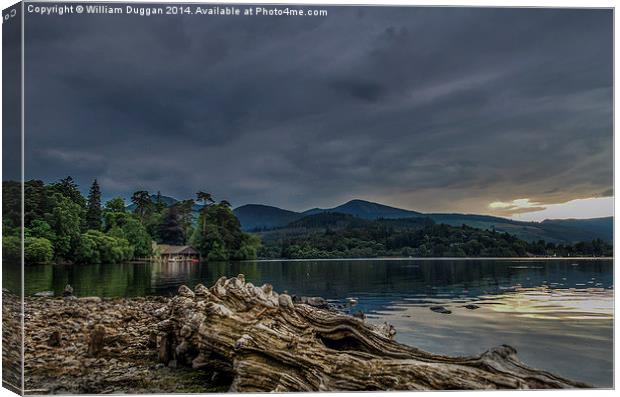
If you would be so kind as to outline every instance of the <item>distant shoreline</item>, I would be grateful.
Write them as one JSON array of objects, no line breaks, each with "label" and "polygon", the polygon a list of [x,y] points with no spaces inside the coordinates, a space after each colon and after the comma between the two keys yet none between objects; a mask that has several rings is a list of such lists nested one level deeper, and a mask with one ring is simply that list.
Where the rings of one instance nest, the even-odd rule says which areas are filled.
[{"label": "distant shoreline", "polygon": [[543,260],[547,261],[568,260],[587,260],[591,261],[610,260],[614,260],[614,257],[376,257],[374,258],[320,258],[314,259],[310,258],[298,259],[289,259],[285,258],[277,259],[266,259],[246,260],[241,262],[279,262],[283,261],[292,262],[317,261],[371,261],[375,260],[394,261],[414,260],[419,261],[452,261],[456,260],[465,261],[489,261],[491,260],[496,261],[500,260],[507,261],[538,261]]},{"label": "distant shoreline", "polygon": [[[423,261],[525,261],[566,261],[570,260],[589,261],[605,261],[614,260],[614,257],[375,257],[373,258],[317,258],[289,259],[285,258],[275,259],[256,259],[232,261],[223,261],[233,263],[256,262],[264,263],[275,262],[322,262],[345,261],[374,261],[378,260],[385,261],[404,261],[408,260]],[[26,264],[25,267],[46,265],[57,266],[83,266],[84,264],[62,263],[50,263],[46,264]],[[129,264],[145,264],[155,262],[155,260],[133,260],[122,263]],[[213,261],[210,263],[221,263],[222,261]],[[87,266],[93,264],[86,264]]]}]

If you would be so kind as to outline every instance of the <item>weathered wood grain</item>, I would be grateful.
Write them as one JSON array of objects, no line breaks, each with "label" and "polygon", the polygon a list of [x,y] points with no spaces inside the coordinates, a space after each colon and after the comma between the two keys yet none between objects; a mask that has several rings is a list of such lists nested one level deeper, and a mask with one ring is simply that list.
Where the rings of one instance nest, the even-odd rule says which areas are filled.
[{"label": "weathered wood grain", "polygon": [[162,313],[163,321],[158,324],[160,357],[163,361],[177,360],[175,364],[219,370],[232,377],[231,391],[240,392],[269,391],[402,390],[495,389],[535,389],[588,387],[588,385],[559,377],[545,371],[530,368],[517,359],[515,348],[506,345],[491,349],[480,356],[466,357],[451,357],[429,353],[393,341],[395,330],[389,325],[375,326],[350,316],[304,304],[294,304],[289,295],[276,293],[269,284],[258,287],[245,282],[243,274],[232,278],[221,278],[210,289],[200,284],[193,291],[185,286],[180,287],[178,296],[170,300],[166,313]]}]

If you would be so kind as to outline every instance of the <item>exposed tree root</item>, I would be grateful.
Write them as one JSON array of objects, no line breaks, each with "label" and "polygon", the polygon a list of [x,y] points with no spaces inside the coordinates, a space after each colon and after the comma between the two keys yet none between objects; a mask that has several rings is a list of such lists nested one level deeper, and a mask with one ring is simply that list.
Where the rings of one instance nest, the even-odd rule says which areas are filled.
[{"label": "exposed tree root", "polygon": [[258,287],[245,282],[243,274],[229,279],[222,277],[211,289],[199,284],[193,291],[183,285],[160,316],[158,344],[160,360],[166,363],[176,359],[176,364],[213,369],[227,374],[233,379],[230,390],[238,392],[271,391],[294,391],[464,389],[533,389],[589,387],[585,384],[565,379],[546,372],[530,368],[517,359],[515,349],[505,345],[490,350],[479,356],[467,357],[451,357],[432,354],[393,341],[395,329],[387,324],[380,326],[369,325],[360,319],[305,304],[294,304],[288,294],[277,294],[269,284]]}]

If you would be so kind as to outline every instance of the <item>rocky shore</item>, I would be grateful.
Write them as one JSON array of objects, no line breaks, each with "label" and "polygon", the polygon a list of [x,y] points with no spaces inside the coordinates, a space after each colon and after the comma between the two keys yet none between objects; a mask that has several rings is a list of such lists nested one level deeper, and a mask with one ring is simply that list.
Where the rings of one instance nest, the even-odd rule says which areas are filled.
[{"label": "rocky shore", "polygon": [[[74,297],[69,286],[61,298],[46,292],[25,299],[25,394],[181,393],[284,391],[508,389],[580,388],[590,386],[528,367],[517,358],[515,349],[505,345],[493,348],[478,356],[454,357],[432,354],[394,341],[395,330],[390,324],[376,325],[366,323],[362,317],[343,313],[320,298],[293,297],[285,293],[279,294],[268,284],[258,287],[246,282],[243,274],[230,278],[222,277],[210,288],[198,284],[193,290],[183,285],[175,297],[142,297],[126,299],[104,299],[97,297]],[[3,293],[3,309],[21,307],[15,296]],[[3,333],[4,342],[19,341],[17,333]]]},{"label": "rocky shore", "polygon": [[19,298],[8,290],[3,289],[2,295],[2,371],[3,387],[7,388],[17,393],[21,387],[21,345],[22,341],[21,306]]},{"label": "rocky shore", "polygon": [[154,324],[160,321],[156,315],[157,311],[168,304],[168,299],[160,297],[124,299],[103,299],[96,297],[81,297],[68,296],[60,298],[48,297],[25,298],[25,384],[26,394],[53,394],[144,393],[190,393],[227,391],[228,385],[218,379],[217,374],[206,370],[194,370],[190,368],[178,368],[172,363],[166,366],[157,362],[156,336],[152,331]]}]

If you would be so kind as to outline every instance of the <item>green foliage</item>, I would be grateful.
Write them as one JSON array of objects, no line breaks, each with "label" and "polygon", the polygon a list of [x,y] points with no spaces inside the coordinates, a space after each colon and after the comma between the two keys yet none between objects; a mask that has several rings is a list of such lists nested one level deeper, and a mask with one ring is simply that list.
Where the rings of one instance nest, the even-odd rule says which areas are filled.
[{"label": "green foliage", "polygon": [[[24,182],[24,254],[26,263],[45,263],[53,260],[77,263],[114,263],[152,256],[152,240],[173,244],[191,244],[200,251],[201,255],[211,261],[241,260],[259,257],[268,258],[344,258],[393,256],[438,257],[509,257],[532,256],[613,256],[613,247],[600,239],[572,244],[556,244],[543,241],[526,242],[512,234],[467,226],[436,224],[427,217],[369,220],[334,212],[326,212],[298,219],[284,228],[253,235],[244,233],[237,218],[226,201],[216,203],[211,194],[199,191],[196,198],[204,204],[196,222],[193,215],[193,200],[165,202],[159,191],[153,202],[147,191],[137,191],[132,197],[134,213],[127,212],[123,198],[113,198],[101,209],[101,192],[96,179],[91,187],[87,203],[72,178],[68,177],[49,186],[37,180]],[[3,259],[8,263],[21,261],[21,182],[3,182]]]},{"label": "green foliage", "polygon": [[178,202],[173,206],[177,208],[178,214],[178,219],[179,223],[183,230],[184,236],[184,243],[187,243],[191,237],[193,232],[194,215],[192,209],[194,205],[194,200],[184,200],[179,202]]},{"label": "green foliage", "polygon": [[71,260],[80,239],[80,227],[82,222],[84,209],[69,198],[59,193],[54,193],[50,198],[51,213],[45,214],[45,220],[50,227],[54,234],[53,242],[55,257],[66,260]]},{"label": "green foliage", "polygon": [[[101,192],[96,179],[91,187],[87,206],[72,177],[68,177],[56,183],[47,186],[40,181],[28,181],[24,183],[25,197],[24,259],[27,264],[50,262],[54,260],[62,262],[85,263],[116,263],[133,259],[135,257],[149,257],[152,253],[152,240],[145,227],[136,216],[126,212],[124,200],[118,197],[107,202],[104,211],[101,207]],[[21,184],[17,182],[3,182],[3,188],[5,217],[3,219],[3,241],[4,259],[8,261],[21,261],[21,215]],[[94,228],[85,232],[81,229],[85,227]]]},{"label": "green foliage", "polygon": [[149,193],[146,191],[137,191],[133,193],[131,200],[134,205],[135,203],[135,208],[134,212],[140,219],[144,224],[148,216],[152,213],[153,209],[153,204],[150,197]]},{"label": "green foliage", "polygon": [[130,260],[134,257],[134,249],[130,244],[128,240],[124,238],[111,236],[100,231],[90,230],[80,236],[80,243],[76,250],[75,258],[77,263],[118,263]]},{"label": "green foliage", "polygon": [[135,258],[146,258],[152,255],[152,240],[145,227],[136,219],[132,217],[127,217],[123,223],[119,226],[117,226],[110,230],[108,234],[111,236],[118,238],[126,239],[133,248],[134,249],[133,254]]},{"label": "green foliage", "polygon": [[222,244],[221,240],[212,240],[210,250],[208,251],[207,258],[208,261],[225,261],[229,259],[229,255],[227,251],[225,246]]},{"label": "green foliage", "polygon": [[86,215],[85,224],[87,229],[97,230],[101,230],[102,226],[102,219],[101,196],[101,191],[96,179],[95,179],[90,189],[88,198]]},{"label": "green foliage", "polygon": [[120,197],[116,197],[108,201],[105,206],[105,210],[111,212],[125,213],[126,211],[125,204],[124,200]]},{"label": "green foliage", "polygon": [[103,211],[103,230],[107,232],[108,231],[116,227],[123,225],[131,216],[131,214],[127,213],[125,207],[124,200],[119,197],[111,199],[107,202]]},{"label": "green foliage", "polygon": [[2,258],[4,263],[17,263],[21,262],[21,250],[22,248],[21,243],[21,239],[19,236],[9,235],[4,235],[2,239],[2,247],[3,249],[2,254]]},{"label": "green foliage", "polygon": [[2,206],[3,226],[15,227],[19,227],[21,223],[21,183],[14,181],[3,181],[2,186],[3,190],[2,199]]},{"label": "green foliage", "polygon": [[65,178],[60,180],[56,183],[51,186],[53,191],[61,194],[65,197],[69,199],[75,204],[84,209],[86,205],[86,201],[79,190],[77,185],[71,176]]},{"label": "green foliage", "polygon": [[162,196],[160,191],[158,191],[156,195],[155,203],[154,204],[155,208],[155,212],[161,213],[166,207],[166,205],[162,199]]},{"label": "green foliage", "polygon": [[378,257],[520,257],[532,255],[549,256],[613,256],[612,247],[600,240],[572,245],[558,245],[541,241],[534,243],[529,243],[507,233],[478,229],[463,225],[458,227],[435,223],[427,218],[420,218],[365,220],[348,215],[336,213],[325,213],[306,217],[292,223],[285,229],[263,233],[263,245],[258,252],[260,258],[345,258]]},{"label": "green foliage", "polygon": [[30,227],[25,230],[25,235],[40,238],[44,238],[50,241],[55,241],[56,235],[49,224],[43,220],[37,219],[32,221]]},{"label": "green foliage", "polygon": [[[48,207],[47,198],[50,194],[50,188],[45,186],[43,182],[39,180],[33,180],[24,182],[24,223],[27,228],[33,220],[42,218],[44,213],[48,211]],[[13,227],[21,227],[21,213],[22,183],[14,181],[3,181],[3,224],[7,224]]]},{"label": "green foliage", "polygon": [[54,253],[53,248],[51,241],[45,238],[31,237],[27,237],[25,240],[24,255],[26,263],[48,263],[52,261]]},{"label": "green foliage", "polygon": [[239,249],[230,253],[230,259],[236,260],[240,260],[255,259],[258,251],[261,246],[261,241],[258,235],[244,234],[244,240],[241,245]]},{"label": "green foliage", "polygon": [[180,208],[175,205],[164,211],[163,220],[156,226],[156,233],[157,241],[160,243],[176,245],[183,245],[186,239],[185,232],[181,220]]},{"label": "green foliage", "polygon": [[241,226],[238,220],[227,203],[214,204],[210,194],[199,192],[198,198],[207,204],[202,209],[195,229],[191,239],[191,243],[201,254],[204,257],[211,261],[238,260],[252,259],[256,258],[257,249],[260,244],[260,240],[242,231]]}]

